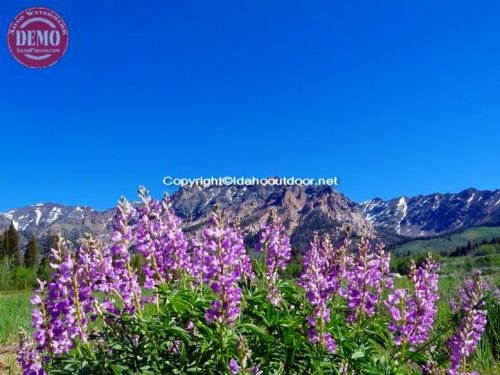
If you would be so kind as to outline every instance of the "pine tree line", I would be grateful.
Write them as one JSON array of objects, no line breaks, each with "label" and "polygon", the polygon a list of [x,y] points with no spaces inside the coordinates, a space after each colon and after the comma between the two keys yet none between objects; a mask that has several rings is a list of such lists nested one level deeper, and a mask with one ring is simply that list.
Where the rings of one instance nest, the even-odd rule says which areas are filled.
[{"label": "pine tree line", "polygon": [[9,226],[0,236],[0,259],[7,258],[13,262],[14,266],[25,266],[29,268],[36,269],[39,264],[39,246],[36,237],[32,235],[28,243],[24,252],[21,247],[21,243],[19,234],[12,221]]},{"label": "pine tree line", "polygon": [[452,257],[463,256],[464,256],[473,252],[478,251],[480,246],[485,245],[491,245],[500,244],[500,237],[495,237],[490,240],[483,239],[482,241],[472,241],[474,242],[469,241],[466,245],[461,246],[457,246],[455,250],[448,255]]}]

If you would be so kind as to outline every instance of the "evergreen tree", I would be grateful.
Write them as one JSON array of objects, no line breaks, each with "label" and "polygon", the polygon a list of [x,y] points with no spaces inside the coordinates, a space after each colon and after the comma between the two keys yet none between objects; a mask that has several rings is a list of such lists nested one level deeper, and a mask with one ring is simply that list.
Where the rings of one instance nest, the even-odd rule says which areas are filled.
[{"label": "evergreen tree", "polygon": [[4,256],[7,255],[6,248],[6,232],[4,231],[0,236],[0,260],[3,259]]},{"label": "evergreen tree", "polygon": [[25,254],[24,261],[25,266],[31,268],[35,269],[38,267],[39,255],[38,244],[35,236],[33,235],[32,235],[29,242],[28,243]]},{"label": "evergreen tree", "polygon": [[42,252],[44,256],[48,256],[49,253],[50,255],[51,249],[57,248],[58,241],[58,237],[57,235],[50,232],[45,236],[45,237],[43,241]]},{"label": "evergreen tree", "polygon": [[19,235],[12,221],[9,227],[6,232],[5,247],[6,255],[16,260],[16,265],[22,265],[23,262],[21,249],[20,248],[20,242]]},{"label": "evergreen tree", "polygon": [[52,271],[50,267],[48,258],[51,250],[57,248],[58,236],[50,232],[44,237],[41,243],[41,260],[37,272],[37,276],[40,280],[45,281],[49,280]]}]

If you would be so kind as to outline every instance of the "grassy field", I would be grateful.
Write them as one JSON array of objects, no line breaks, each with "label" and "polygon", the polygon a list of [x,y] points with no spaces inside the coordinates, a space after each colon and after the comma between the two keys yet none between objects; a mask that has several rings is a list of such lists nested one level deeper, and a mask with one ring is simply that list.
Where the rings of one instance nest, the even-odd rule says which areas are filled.
[{"label": "grassy field", "polygon": [[31,332],[31,308],[30,301],[31,291],[15,291],[13,292],[4,292],[0,293],[0,374],[15,374],[17,369],[16,358],[18,328],[22,327]]},{"label": "grassy field", "polygon": [[461,233],[453,234],[442,238],[438,238],[423,240],[418,240],[412,241],[396,248],[395,252],[399,254],[405,254],[408,252],[413,253],[433,251],[438,252],[451,251],[455,250],[457,246],[465,246],[470,241],[475,241],[479,242],[483,240],[489,240],[495,237],[500,237],[500,227],[477,227],[475,228],[470,228]]},{"label": "grassy field", "polygon": [[31,308],[29,300],[31,295],[31,291],[17,291],[13,292],[0,293],[0,346],[17,340],[18,330],[19,327],[23,327],[29,331],[31,328]]}]

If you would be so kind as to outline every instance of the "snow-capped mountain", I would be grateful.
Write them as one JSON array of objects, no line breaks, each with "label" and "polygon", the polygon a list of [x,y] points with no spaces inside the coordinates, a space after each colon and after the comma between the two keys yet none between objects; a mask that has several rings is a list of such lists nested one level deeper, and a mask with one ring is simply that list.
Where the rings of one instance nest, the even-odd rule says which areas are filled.
[{"label": "snow-capped mountain", "polygon": [[[186,232],[191,233],[197,231],[208,221],[214,205],[220,204],[228,218],[238,217],[245,232],[249,239],[257,233],[260,222],[265,221],[271,208],[276,208],[294,242],[296,249],[302,250],[307,244],[312,236],[312,231],[329,232],[334,238],[340,235],[344,226],[348,225],[355,234],[373,236],[375,232],[372,226],[365,218],[359,206],[340,193],[329,187],[237,186],[213,186],[203,188],[197,186],[181,189],[171,197],[172,205],[176,212],[183,220]],[[114,209],[98,211],[88,207],[67,206],[45,203],[11,210],[0,215],[0,230],[5,229],[12,221],[24,238],[33,233],[41,238],[48,233],[61,233],[70,240],[79,239],[86,231],[105,239],[109,234]]]},{"label": "snow-capped mountain", "polygon": [[401,197],[385,201],[377,198],[361,203],[361,207],[367,218],[381,232],[391,232],[402,236],[413,237],[433,235],[452,231],[464,227],[487,225],[500,225],[500,190],[490,191],[479,191],[475,189],[468,189],[456,194],[441,194],[421,195],[413,197]]},{"label": "snow-capped mountain", "polygon": [[[356,234],[377,235],[387,243],[397,242],[406,237],[418,237],[444,233],[464,227],[487,225],[500,225],[500,190],[490,191],[466,190],[456,194],[437,194],[395,198],[386,201],[378,198],[359,204],[353,202],[342,194],[329,187],[232,186],[222,187],[213,186],[183,188],[171,196],[173,206],[177,214],[182,218],[186,232],[191,233],[200,229],[208,221],[213,205],[220,204],[229,217],[239,217],[249,239],[258,231],[259,223],[265,220],[271,208],[276,208],[290,235],[296,250],[302,251],[309,241],[313,231],[329,232],[334,238],[339,236],[344,225],[350,226]],[[0,214],[0,231],[4,230],[12,221],[25,241],[31,233],[41,238],[49,233],[60,233],[69,240],[76,240],[88,232],[104,239],[108,238],[114,209],[98,211],[89,207],[44,203],[14,209]]]},{"label": "snow-capped mountain", "polygon": [[97,211],[90,207],[78,206],[68,206],[52,203],[39,203],[33,205],[14,209],[0,214],[0,230],[4,229],[12,222],[19,232],[26,237],[31,234],[41,237],[48,233],[60,233],[65,237],[71,239],[80,238],[84,233],[89,232],[101,237],[108,232],[108,226],[113,214],[114,210]]}]

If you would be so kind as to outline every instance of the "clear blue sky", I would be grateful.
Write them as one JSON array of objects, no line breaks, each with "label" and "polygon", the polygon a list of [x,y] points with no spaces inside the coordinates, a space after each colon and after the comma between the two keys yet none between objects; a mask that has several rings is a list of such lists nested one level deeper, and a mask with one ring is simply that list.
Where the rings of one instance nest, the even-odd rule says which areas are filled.
[{"label": "clear blue sky", "polygon": [[[311,177],[337,176],[342,180],[339,189],[355,200],[436,192],[455,192],[468,187],[491,189],[500,188],[500,6],[498,1],[217,1],[65,1],[45,0],[36,4],[50,7],[64,17],[70,30],[70,44],[66,55],[56,66],[42,71],[23,68],[10,55],[4,38],[0,38],[0,210],[45,201],[90,205],[100,209],[112,206],[122,193],[133,199],[138,184],[145,184],[158,196],[164,189],[161,181],[164,176],[262,176],[277,175]],[[34,5],[33,1],[18,0],[0,3],[0,30],[5,33],[13,17],[21,10]]]}]

